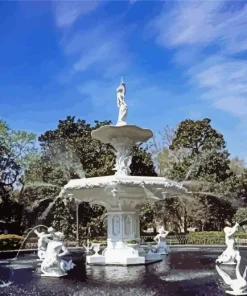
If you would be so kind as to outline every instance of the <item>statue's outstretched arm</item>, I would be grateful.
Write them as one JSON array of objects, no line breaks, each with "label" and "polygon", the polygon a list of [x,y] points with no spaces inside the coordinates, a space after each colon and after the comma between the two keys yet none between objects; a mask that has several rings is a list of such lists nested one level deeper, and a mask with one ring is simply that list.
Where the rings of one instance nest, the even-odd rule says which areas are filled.
[{"label": "statue's outstretched arm", "polygon": [[63,252],[59,254],[58,253],[58,257],[61,257],[66,255],[69,254],[69,251],[67,247],[66,246],[62,246],[62,250]]},{"label": "statue's outstretched arm", "polygon": [[228,236],[229,236],[233,235],[238,229],[239,224],[237,223],[230,229],[232,230],[229,230],[228,234],[227,232]]},{"label": "statue's outstretched arm", "polygon": [[35,228],[34,232],[39,238],[41,236],[41,232],[38,232]]},{"label": "statue's outstretched arm", "polygon": [[154,238],[155,241],[158,240],[159,235],[156,235]]}]

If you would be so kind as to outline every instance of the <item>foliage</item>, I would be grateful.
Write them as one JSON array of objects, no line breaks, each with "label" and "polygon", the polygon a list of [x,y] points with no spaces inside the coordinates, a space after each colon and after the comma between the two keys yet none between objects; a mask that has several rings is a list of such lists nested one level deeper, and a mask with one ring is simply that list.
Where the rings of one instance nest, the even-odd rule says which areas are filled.
[{"label": "foliage", "polygon": [[1,251],[8,250],[14,250],[19,249],[24,238],[21,236],[20,236],[13,234],[9,234],[7,235],[0,235],[0,249]]},{"label": "foliage", "polygon": [[175,163],[169,175],[172,178],[179,181],[188,180],[203,180],[211,182],[221,182],[226,180],[229,176],[230,164],[229,158],[229,153],[224,149],[226,145],[223,135],[212,128],[210,124],[211,120],[207,118],[200,121],[186,120],[181,122],[175,134],[169,149],[173,151],[180,149],[189,149],[189,155],[184,159],[182,163]]},{"label": "foliage", "polygon": [[90,242],[95,243],[106,244],[106,240],[94,239]]},{"label": "foliage", "polygon": [[73,198],[69,196],[70,197],[62,198],[57,198],[54,205],[54,209],[52,212],[52,227],[58,231],[59,231],[63,232],[66,238],[71,240],[75,239],[75,232],[76,228],[75,219],[75,202]]},{"label": "foliage", "polygon": [[247,209],[246,207],[244,208],[238,208],[238,209],[235,214],[233,218],[234,223],[235,222],[239,222],[237,223],[241,224],[246,221],[247,221]]},{"label": "foliage", "polygon": [[233,208],[232,200],[226,197],[234,195],[238,197],[243,186],[239,184],[239,180],[230,168],[231,163],[229,159],[229,153],[225,150],[226,144],[223,136],[210,125],[211,120],[207,118],[200,120],[185,120],[180,123],[176,130],[172,129],[166,128],[164,132],[163,139],[164,146],[160,148],[158,154],[162,173],[167,177],[174,180],[181,181],[187,189],[193,193],[193,200],[187,200],[179,198],[167,200],[162,204],[158,204],[156,210],[156,214],[166,226],[171,221],[176,231],[186,230],[188,226],[196,225],[203,229],[211,228],[214,229],[220,229],[224,226],[225,220],[230,221],[235,211]]},{"label": "foliage", "polygon": [[[104,121],[102,122],[96,121],[94,126],[87,124],[85,120],[79,120],[75,121],[75,117],[69,117],[64,120],[60,120],[57,129],[51,131],[47,131],[39,137],[40,144],[44,155],[48,161],[59,164],[59,168],[64,173],[65,177],[70,173],[69,178],[79,178],[78,173],[74,169],[75,163],[80,169],[84,171],[86,177],[93,177],[113,174],[112,165],[113,167],[114,154],[109,144],[105,144],[91,138],[91,132],[101,126],[112,123],[109,121]],[[69,150],[65,163],[64,161],[64,154]],[[60,165],[64,162],[65,169]]]},{"label": "foliage", "polygon": [[[225,236],[223,231],[204,231],[202,232],[191,232],[187,235],[188,241],[188,243],[204,242],[204,244],[209,244],[216,243],[214,244],[220,243],[224,243]],[[247,233],[243,232],[238,232],[235,234],[235,238],[243,239],[247,239]]]},{"label": "foliage", "polygon": [[139,243],[135,240],[131,240],[126,242],[128,243],[126,244],[135,244]]},{"label": "foliage", "polygon": [[140,213],[140,229],[146,229],[151,226],[155,223],[155,205],[150,203],[144,203],[141,208]]},{"label": "foliage", "polygon": [[31,161],[32,157],[36,154],[37,150],[35,148],[35,134],[24,131],[17,131],[13,130],[4,122],[0,119],[0,196],[3,202],[7,202],[9,199],[9,195],[14,187],[22,184],[22,178],[23,174],[28,167]]},{"label": "foliage", "polygon": [[240,175],[244,174],[246,167],[245,161],[238,158],[239,157],[235,157],[231,159],[230,163],[229,167],[230,165],[230,170],[237,176],[242,176]]}]

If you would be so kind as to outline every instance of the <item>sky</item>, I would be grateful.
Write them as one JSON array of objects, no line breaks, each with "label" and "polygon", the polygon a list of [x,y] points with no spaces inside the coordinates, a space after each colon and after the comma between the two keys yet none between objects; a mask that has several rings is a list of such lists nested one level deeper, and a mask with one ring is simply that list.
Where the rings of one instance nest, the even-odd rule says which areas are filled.
[{"label": "sky", "polygon": [[227,147],[231,153],[247,160],[247,1],[199,0],[178,1],[174,0],[160,1],[130,0],[92,1],[34,1],[2,1],[0,3],[0,117],[14,129],[25,130],[39,134],[51,129],[55,129],[59,121],[71,115],[91,123],[95,120],[111,120],[115,125],[118,115],[116,91],[122,76],[127,86],[126,100],[128,107],[127,123],[151,129],[155,132],[162,131],[165,126],[175,127],[184,119],[200,120],[206,117],[212,119],[212,126],[223,134],[227,143]]}]

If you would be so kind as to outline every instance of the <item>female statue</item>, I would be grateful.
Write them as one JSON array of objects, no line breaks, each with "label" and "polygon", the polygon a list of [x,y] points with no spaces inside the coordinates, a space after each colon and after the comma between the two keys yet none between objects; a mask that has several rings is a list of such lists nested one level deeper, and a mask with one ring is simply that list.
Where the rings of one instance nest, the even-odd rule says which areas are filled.
[{"label": "female statue", "polygon": [[238,230],[239,224],[237,223],[232,227],[226,227],[224,228],[225,238],[225,243],[227,247],[226,249],[219,257],[216,261],[216,263],[219,263],[231,265],[236,264],[235,259],[236,256],[235,241],[234,235],[237,230]]},{"label": "female statue", "polygon": [[154,239],[157,243],[156,250],[156,252],[161,254],[164,255],[169,253],[169,248],[166,242],[166,238],[169,233],[169,231],[165,231],[164,227],[163,226],[159,229],[158,233],[159,232],[157,236],[156,235]]},{"label": "female statue", "polygon": [[125,101],[126,88],[125,84],[122,78],[120,86],[117,89],[117,103],[119,110],[119,114],[118,119],[117,126],[124,125],[126,125],[127,109],[128,111],[127,105]]}]

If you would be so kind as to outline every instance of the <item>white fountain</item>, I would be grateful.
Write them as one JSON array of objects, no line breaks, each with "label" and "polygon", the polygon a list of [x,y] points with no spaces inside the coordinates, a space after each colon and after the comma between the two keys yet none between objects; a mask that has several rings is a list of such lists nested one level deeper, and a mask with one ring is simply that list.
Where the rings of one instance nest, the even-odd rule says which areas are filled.
[{"label": "white fountain", "polygon": [[226,265],[235,265],[236,263],[235,259],[237,252],[235,248],[235,240],[234,235],[237,230],[238,230],[239,224],[237,223],[232,227],[228,227],[228,226],[224,228],[225,238],[225,243],[227,247],[225,251],[220,255],[216,261],[216,263],[218,263]]},{"label": "white fountain", "polygon": [[231,290],[226,291],[227,294],[234,295],[247,295],[247,283],[245,278],[246,278],[247,267],[245,268],[243,276],[241,276],[240,271],[240,267],[241,257],[239,251],[236,251],[235,258],[237,262],[236,267],[236,279],[231,279],[231,277],[224,271],[218,266],[216,264],[216,269],[224,281],[226,285],[230,286]]},{"label": "white fountain", "polygon": [[142,143],[148,141],[153,135],[151,130],[142,128],[135,125],[129,125],[126,123],[127,107],[125,100],[126,88],[125,84],[122,80],[120,85],[117,89],[117,104],[119,108],[119,116],[116,126],[109,125],[103,126],[96,130],[92,131],[91,138],[110,144],[114,147],[116,156],[115,175],[109,176],[77,179],[69,181],[64,187],[59,196],[65,196],[69,194],[73,194],[74,198],[78,200],[104,206],[107,210],[108,232],[107,246],[101,255],[97,255],[87,256],[87,264],[104,264],[131,265],[142,264],[163,259],[161,255],[153,253],[153,258],[150,251],[147,259],[141,247],[134,247],[127,243],[130,240],[140,241],[140,228],[139,217],[141,205],[145,202],[154,202],[163,200],[168,197],[187,196],[188,194],[186,190],[181,184],[174,182],[162,177],[155,177],[131,176],[130,166],[132,161],[131,151],[133,146],[138,143]]}]

